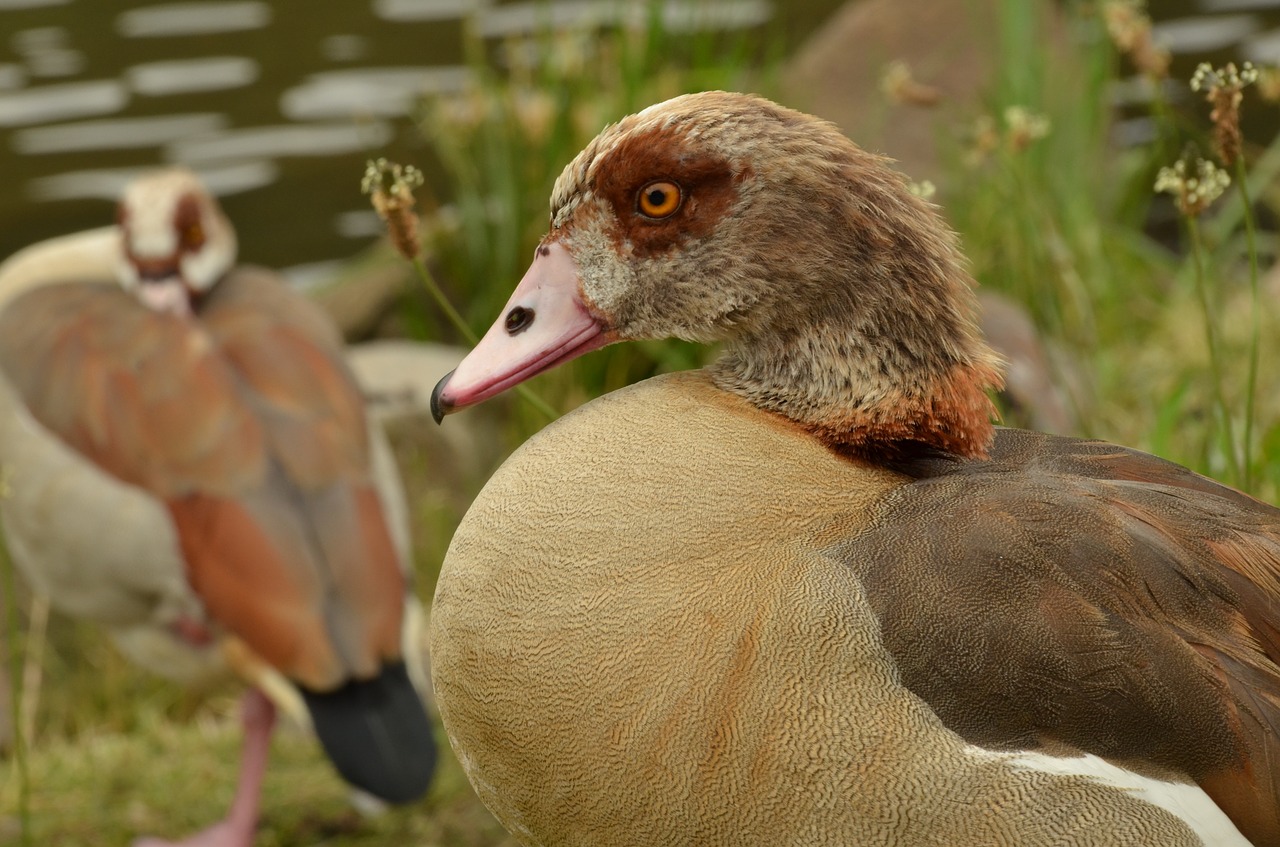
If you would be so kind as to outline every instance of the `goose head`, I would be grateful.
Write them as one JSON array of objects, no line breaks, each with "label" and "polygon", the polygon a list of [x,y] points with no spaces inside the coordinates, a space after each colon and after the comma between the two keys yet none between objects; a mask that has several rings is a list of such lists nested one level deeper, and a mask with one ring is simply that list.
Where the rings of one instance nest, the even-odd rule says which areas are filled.
[{"label": "goose head", "polygon": [[715,384],[808,429],[835,448],[860,455],[927,448],[962,456],[983,456],[991,439],[993,409],[986,393],[1000,384],[999,363],[974,328],[972,283],[952,235],[933,206],[913,195],[888,160],[860,149],[826,122],[750,95],[708,91],[662,102],[605,129],[568,165],[553,188],[549,231],[499,319],[455,372],[436,386],[436,416],[476,403],[555,365],[615,341],[672,337],[726,345],[709,371]]},{"label": "goose head", "polygon": [[135,180],[126,190],[118,206],[118,222],[122,243],[118,277],[123,287],[151,309],[178,314],[190,314],[194,303],[231,269],[236,260],[237,244],[234,230],[218,204],[197,176],[187,169],[174,168],[155,172]]}]

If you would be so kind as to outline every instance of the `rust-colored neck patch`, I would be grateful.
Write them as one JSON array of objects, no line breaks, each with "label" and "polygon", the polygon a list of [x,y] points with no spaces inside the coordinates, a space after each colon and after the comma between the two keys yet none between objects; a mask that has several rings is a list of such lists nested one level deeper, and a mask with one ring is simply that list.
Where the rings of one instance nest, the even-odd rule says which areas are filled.
[{"label": "rust-colored neck patch", "polygon": [[994,434],[995,409],[985,389],[1001,385],[999,373],[987,365],[958,365],[921,397],[909,397],[899,393],[870,408],[858,408],[847,414],[800,423],[838,453],[876,462],[912,458],[922,453],[941,452],[969,459],[986,459]]}]

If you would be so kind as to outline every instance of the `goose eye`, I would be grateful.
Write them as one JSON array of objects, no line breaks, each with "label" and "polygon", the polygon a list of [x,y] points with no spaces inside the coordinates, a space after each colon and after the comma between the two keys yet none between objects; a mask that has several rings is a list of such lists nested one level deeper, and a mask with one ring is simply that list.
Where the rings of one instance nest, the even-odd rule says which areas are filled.
[{"label": "goose eye", "polygon": [[195,223],[186,227],[182,233],[182,238],[184,246],[191,249],[196,249],[202,246],[205,240],[205,236],[202,228],[199,223]]},{"label": "goose eye", "polygon": [[675,183],[668,181],[656,181],[648,184],[641,189],[638,196],[638,207],[640,212],[647,217],[660,219],[668,217],[675,213],[681,204],[682,197],[680,188]]}]

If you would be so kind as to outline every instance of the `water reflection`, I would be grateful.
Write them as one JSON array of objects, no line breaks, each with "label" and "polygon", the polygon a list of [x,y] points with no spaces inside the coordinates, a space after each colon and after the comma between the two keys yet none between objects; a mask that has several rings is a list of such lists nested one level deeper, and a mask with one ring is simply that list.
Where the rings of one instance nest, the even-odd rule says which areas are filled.
[{"label": "water reflection", "polygon": [[39,155],[98,150],[152,147],[186,137],[215,131],[225,128],[227,120],[222,114],[204,113],[87,121],[26,129],[14,134],[12,143],[14,150],[25,155]]},{"label": "water reflection", "polygon": [[287,90],[281,97],[280,108],[283,115],[292,120],[329,119],[362,115],[394,117],[406,115],[415,98],[427,94],[451,93],[462,90],[470,78],[469,69],[460,66],[437,67],[365,68],[312,74],[300,85]]},{"label": "water reflection", "polygon": [[345,238],[360,239],[378,238],[385,231],[386,225],[373,210],[366,208],[342,212],[334,217],[334,231]]},{"label": "water reflection", "polygon": [[43,7],[66,5],[71,0],[0,0],[0,11],[31,9]]},{"label": "water reflection", "polygon": [[356,124],[348,122],[328,124],[286,125],[230,130],[177,140],[166,146],[166,159],[198,166],[208,162],[249,158],[299,156],[328,156],[380,148],[390,141],[392,133],[390,125],[380,120]]},{"label": "water reflection", "polygon": [[[126,185],[151,168],[151,165],[140,167],[84,170],[35,179],[27,184],[27,194],[31,199],[43,201],[56,200],[89,199],[104,200],[113,203],[119,199]],[[215,195],[224,196],[261,188],[274,182],[278,175],[278,168],[272,161],[237,163],[223,166],[198,168],[199,173],[208,187]]]},{"label": "water reflection", "polygon": [[408,22],[406,21],[427,22],[459,19],[487,4],[484,0],[374,0],[373,7],[374,14],[382,20]]},{"label": "water reflection", "polygon": [[5,90],[9,90],[22,87],[26,84],[26,73],[20,65],[12,64],[0,64],[0,91]]},{"label": "water reflection", "polygon": [[317,287],[332,280],[342,269],[344,262],[340,260],[329,260],[320,262],[306,263],[280,269],[280,273],[294,286],[304,290]]},{"label": "water reflection", "polygon": [[0,127],[22,126],[112,113],[121,110],[128,103],[129,95],[124,85],[119,80],[98,80],[100,81],[66,83],[40,86],[0,94]]},{"label": "water reflection", "polygon": [[349,62],[364,58],[369,52],[369,45],[368,40],[358,35],[344,34],[339,34],[326,37],[321,42],[320,49],[325,58],[334,62]]},{"label": "water reflection", "polygon": [[205,35],[264,28],[272,19],[270,6],[263,2],[184,2],[134,9],[123,13],[116,19],[116,29],[121,35],[131,38]]},{"label": "water reflection", "polygon": [[[485,37],[501,38],[532,33],[546,28],[571,29],[621,25],[636,26],[644,24],[652,12],[647,4],[617,0],[530,0],[499,5],[488,0],[375,0],[373,10],[378,17],[390,21],[438,22],[476,15],[477,30]],[[734,29],[760,25],[771,17],[771,4],[765,0],[668,0],[658,7],[664,24],[671,32],[692,32],[710,29]]]},{"label": "water reflection", "polygon": [[1241,51],[1245,58],[1257,63],[1275,64],[1280,62],[1280,30],[1274,30],[1249,38],[1243,43]]},{"label": "water reflection", "polygon": [[[560,0],[551,3],[530,0],[499,6],[488,7],[478,14],[477,29],[486,38],[503,38],[528,34],[546,29],[577,29],[611,26],[639,27],[645,24],[651,14],[649,6],[645,3],[592,0]],[[765,0],[669,0],[660,5],[659,12],[665,29],[670,32],[679,33],[735,29],[757,26],[769,20],[772,12],[771,4]]]},{"label": "water reflection", "polygon": [[259,65],[251,59],[240,57],[207,57],[149,63],[136,65],[126,70],[125,75],[131,89],[137,93],[149,96],[161,96],[186,93],[234,89],[252,84],[259,76]]},{"label": "water reflection", "polygon": [[1206,18],[1202,16],[1165,21],[1153,27],[1153,35],[1156,41],[1174,53],[1201,53],[1225,49],[1245,38],[1257,30],[1259,24],[1255,15],[1239,14],[1215,18]]},{"label": "water reflection", "polygon": [[1200,11],[1213,13],[1252,10],[1275,10],[1280,3],[1275,0],[1198,0],[1196,5]]},{"label": "water reflection", "polygon": [[83,70],[85,63],[83,54],[68,47],[68,32],[63,27],[41,27],[17,32],[12,36],[10,43],[14,51],[21,57],[32,76],[45,78],[74,76]]},{"label": "water reflection", "polygon": [[[461,57],[456,20],[446,29],[386,23],[374,14],[375,1],[318,6],[311,0],[204,0],[146,5],[140,0],[121,5],[71,0],[0,0],[0,25],[13,59],[0,65],[0,169],[15,176],[12,192],[0,197],[0,257],[49,234],[62,213],[27,204],[58,202],[88,223],[109,220],[110,211],[92,204],[115,200],[122,186],[141,172],[162,163],[183,163],[200,171],[216,195],[245,193],[276,183],[275,194],[255,194],[250,210],[267,218],[254,226],[249,214],[243,246],[247,258],[275,265],[339,255],[354,248],[332,238],[335,231],[359,243],[376,237],[381,231],[361,212],[346,212],[352,199],[347,182],[357,181],[365,157],[393,152],[398,128],[412,134],[407,116],[419,96],[460,91],[469,81],[469,70],[452,64],[424,66],[422,61],[457,62]],[[309,198],[286,238],[272,237],[278,193],[298,189],[305,180]],[[435,3],[436,16],[462,16],[483,4],[469,0]],[[62,5],[67,9],[21,16],[22,26],[7,26],[5,11]],[[224,34],[268,29],[272,37],[228,40]],[[381,67],[340,67],[355,61]]]}]

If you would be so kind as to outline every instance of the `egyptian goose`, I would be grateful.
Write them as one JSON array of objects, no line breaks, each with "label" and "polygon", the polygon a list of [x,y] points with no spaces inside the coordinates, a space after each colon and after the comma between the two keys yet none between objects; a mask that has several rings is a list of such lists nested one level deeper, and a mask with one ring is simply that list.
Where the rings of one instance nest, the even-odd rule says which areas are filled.
[{"label": "egyptian goose", "polygon": [[227,818],[184,844],[219,847],[252,843],[276,699],[299,696],[321,743],[341,775],[353,785],[389,802],[406,802],[424,794],[435,766],[432,730],[401,647],[419,608],[409,586],[403,498],[384,438],[367,421],[361,393],[342,358],[341,338],[317,308],[263,268],[235,267],[235,234],[216,202],[192,173],[175,168],[140,178],[121,200],[119,226],[32,247],[0,267],[0,458],[11,494],[0,503],[5,538],[24,576],[60,610],[103,623],[125,652],[149,668],[183,680],[229,666],[253,685],[242,701],[246,740],[239,787]]},{"label": "egyptian goose", "polygon": [[481,401],[550,367],[617,340],[673,337],[725,344],[710,368],[654,378],[590,402],[532,437],[492,478],[462,521],[442,567],[429,630],[437,704],[451,742],[480,797],[522,844],[1169,845],[1280,845],[1280,511],[1160,459],[1110,444],[993,427],[987,391],[1000,383],[999,365],[973,326],[971,282],[951,232],[884,159],[859,149],[826,123],[756,97],[718,92],[675,97],[607,128],[562,172],[551,198],[550,229],[500,319],[434,395],[437,416]]}]

